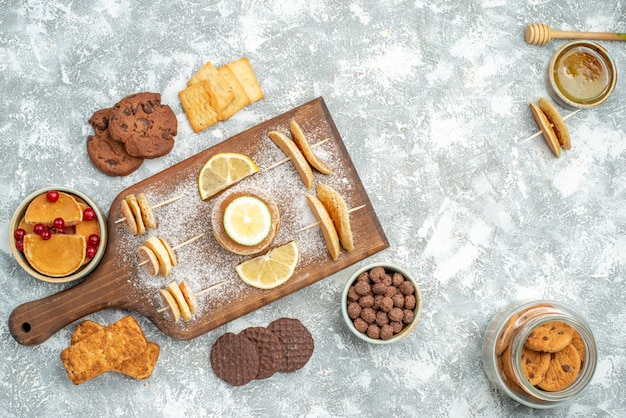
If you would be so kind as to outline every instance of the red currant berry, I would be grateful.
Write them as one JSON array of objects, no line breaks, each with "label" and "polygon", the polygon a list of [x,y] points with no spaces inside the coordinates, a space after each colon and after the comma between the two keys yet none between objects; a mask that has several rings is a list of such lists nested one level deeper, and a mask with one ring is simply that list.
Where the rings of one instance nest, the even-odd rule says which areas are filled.
[{"label": "red currant berry", "polygon": [[33,232],[36,234],[41,235],[42,231],[46,228],[45,227],[43,224],[39,223],[33,227]]},{"label": "red currant berry", "polygon": [[42,240],[48,240],[50,239],[52,234],[50,229],[46,228],[45,228],[41,231],[40,235]]},{"label": "red currant berry", "polygon": [[88,208],[83,211],[83,221],[90,221],[96,218],[96,214],[94,210],[92,208]]},{"label": "red currant berry", "polygon": [[19,241],[23,239],[26,234],[26,232],[23,228],[19,228],[14,231],[14,238]]},{"label": "red currant berry", "polygon": [[87,242],[89,246],[90,245],[95,247],[99,247],[98,246],[100,242],[100,238],[99,235],[95,234],[91,234],[88,238]]},{"label": "red currant berry", "polygon": [[47,200],[50,202],[56,202],[59,198],[59,192],[55,190],[51,190],[47,192]]},{"label": "red currant berry", "polygon": [[24,244],[23,240],[18,240],[15,242],[15,246],[18,251],[23,252],[24,248]]},{"label": "red currant berry", "polygon": [[62,229],[66,226],[65,225],[63,218],[59,217],[54,219],[54,228],[58,229]]},{"label": "red currant berry", "polygon": [[86,247],[86,257],[91,258],[92,258],[96,255],[97,251],[97,247],[89,245],[89,246]]}]

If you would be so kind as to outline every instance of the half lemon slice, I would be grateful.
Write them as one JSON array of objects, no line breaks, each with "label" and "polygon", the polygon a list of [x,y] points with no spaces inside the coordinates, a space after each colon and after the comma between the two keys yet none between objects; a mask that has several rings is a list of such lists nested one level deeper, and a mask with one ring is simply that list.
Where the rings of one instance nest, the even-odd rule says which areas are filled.
[{"label": "half lemon slice", "polygon": [[272,225],[272,217],[268,206],[260,199],[254,196],[249,196],[245,195],[236,198],[229,203],[224,212],[223,223],[225,231],[232,240],[241,245],[248,246],[254,246],[259,244],[269,235]]},{"label": "half lemon slice", "polygon": [[287,244],[274,248],[264,255],[259,256],[244,262],[236,266],[236,270],[240,278],[246,283],[254,287],[262,289],[271,289],[280,286],[289,280],[292,276],[298,263],[299,255],[298,247],[295,241],[292,241]]},{"label": "half lemon slice", "polygon": [[219,153],[212,156],[203,166],[200,171],[198,179],[198,188],[201,199],[205,200],[221,191],[238,182],[246,177],[258,172],[258,168],[252,159],[242,154],[234,153]]}]

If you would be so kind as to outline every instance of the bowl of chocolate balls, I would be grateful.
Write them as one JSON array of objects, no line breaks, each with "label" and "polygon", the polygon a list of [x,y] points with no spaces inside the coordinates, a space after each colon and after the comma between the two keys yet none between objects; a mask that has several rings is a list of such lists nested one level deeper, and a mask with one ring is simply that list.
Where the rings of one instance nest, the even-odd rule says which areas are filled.
[{"label": "bowl of chocolate balls", "polygon": [[403,339],[413,331],[420,319],[422,310],[422,296],[418,284],[410,273],[402,267],[388,262],[379,262],[364,266],[356,271],[347,282],[342,295],[342,314],[348,327],[356,336],[365,341],[374,344],[389,344]]}]

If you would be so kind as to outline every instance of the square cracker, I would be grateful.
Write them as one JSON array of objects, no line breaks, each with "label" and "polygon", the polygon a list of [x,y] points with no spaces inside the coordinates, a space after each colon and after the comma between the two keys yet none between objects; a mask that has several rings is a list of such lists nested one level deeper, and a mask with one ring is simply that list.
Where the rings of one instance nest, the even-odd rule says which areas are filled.
[{"label": "square cracker", "polygon": [[226,120],[243,108],[250,104],[250,101],[245,91],[240,82],[239,82],[231,68],[226,65],[219,68],[218,71],[231,87],[235,94],[235,98],[220,115],[220,120]]},{"label": "square cracker", "polygon": [[248,58],[244,57],[227,64],[225,65],[230,68],[243,88],[251,104],[264,98],[264,94],[253,70]]},{"label": "square cracker", "polygon": [[179,92],[179,98],[189,122],[195,133],[203,130],[216,123],[219,119],[219,115],[217,110],[211,106],[210,89],[209,83],[205,80],[202,80],[198,83],[190,86]]},{"label": "square cracker", "polygon": [[[157,362],[160,352],[160,348],[158,344],[148,341],[145,351],[136,353],[136,355],[130,359],[122,362],[118,365],[113,367],[111,370],[137,379],[146,379],[151,375]],[[75,344],[92,334],[104,328],[104,326],[89,320],[84,320],[77,325],[71,338],[71,345]]]},{"label": "square cracker", "polygon": [[98,330],[63,350],[61,354],[61,359],[71,381],[76,385],[80,384],[102,374],[125,361],[132,358],[147,348],[147,341],[137,321],[131,316],[126,316],[113,324]]},{"label": "square cracker", "polygon": [[209,96],[209,102],[211,105],[219,114],[235,99],[235,93],[227,81],[222,76],[214,65],[209,61],[203,65],[203,67],[191,77],[187,84],[190,86],[197,84],[204,80],[208,82],[208,88],[206,88]]}]

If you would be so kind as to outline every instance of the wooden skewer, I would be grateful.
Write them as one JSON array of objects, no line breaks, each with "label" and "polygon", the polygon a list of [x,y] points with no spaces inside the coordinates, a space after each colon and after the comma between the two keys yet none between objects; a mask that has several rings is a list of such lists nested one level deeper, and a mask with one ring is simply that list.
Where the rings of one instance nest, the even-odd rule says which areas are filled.
[{"label": "wooden skewer", "polygon": [[[225,281],[221,281],[206,288],[197,293],[194,294],[195,297],[200,296],[212,290],[225,284],[227,282]],[[170,308],[166,307],[165,307],[160,309],[156,312],[161,313],[166,311]]]},{"label": "wooden skewer", "polygon": [[[290,161],[290,158],[287,157],[261,170],[264,171],[268,171],[286,162]],[[310,146],[313,148],[320,146],[326,142],[327,142],[331,139],[325,139]]]},{"label": "wooden skewer", "polygon": [[[528,141],[541,135],[543,131],[539,131],[534,134],[524,139],[519,142],[520,145]],[[573,116],[582,110],[583,109],[577,109],[577,110],[563,117],[563,120],[567,120],[569,118]]]},{"label": "wooden skewer", "polygon": [[[176,250],[197,240],[204,236],[205,235],[204,233],[193,237],[184,242],[181,243],[173,247],[172,246],[172,250]],[[138,264],[138,266],[142,266],[148,263],[148,259]]]},{"label": "wooden skewer", "polygon": [[[321,224],[320,223],[319,221],[312,224],[306,226],[294,232],[297,233],[298,233],[317,226]],[[365,207],[365,205],[361,205],[361,206],[356,207],[348,210],[348,213],[352,213],[353,212],[361,209]]]},{"label": "wooden skewer", "polygon": [[[174,202],[175,201],[180,199],[186,195],[181,195],[170,199],[151,206],[149,206],[153,209],[159,208],[160,207]],[[119,223],[125,221],[126,217],[123,217],[115,221],[115,223]]]},{"label": "wooden skewer", "polygon": [[601,40],[626,41],[626,33],[591,32],[556,31],[551,29],[547,24],[529,24],[525,30],[525,40],[528,44],[539,45],[544,45],[553,39],[578,39]]}]

